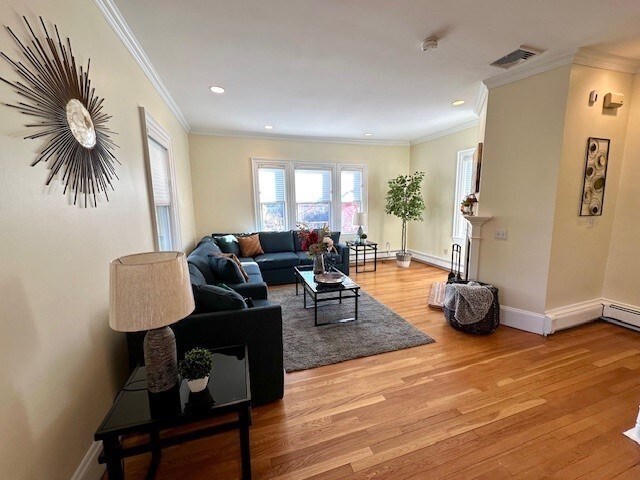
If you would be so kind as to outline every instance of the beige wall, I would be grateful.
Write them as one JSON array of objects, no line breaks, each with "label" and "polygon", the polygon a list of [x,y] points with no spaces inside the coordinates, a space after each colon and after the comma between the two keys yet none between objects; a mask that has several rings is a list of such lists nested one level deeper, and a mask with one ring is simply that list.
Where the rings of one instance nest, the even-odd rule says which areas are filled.
[{"label": "beige wall", "polygon": [[400,174],[409,173],[409,147],[357,145],[291,140],[239,138],[199,135],[189,135],[191,167],[197,235],[199,238],[214,232],[255,231],[255,217],[251,157],[300,161],[367,164],[368,168],[369,189],[368,198],[368,224],[367,229],[370,239],[381,243],[390,242],[392,249],[400,247],[401,226],[396,218],[385,215],[384,210],[388,180]]},{"label": "beige wall", "polygon": [[409,248],[420,252],[439,257],[446,257],[451,252],[455,189],[457,170],[457,151],[473,148],[477,145],[478,128],[474,127],[465,130],[412,146],[411,151],[411,172],[422,171],[426,172],[426,178],[423,191],[425,196],[426,208],[423,222],[411,222],[409,228]]},{"label": "beige wall", "polygon": [[[625,140],[630,109],[629,104],[617,110],[603,110],[603,97],[608,92],[622,92],[629,101],[632,93],[633,75],[582,66],[574,65],[571,70],[557,188],[546,305],[547,310],[589,300],[600,299],[602,293],[614,215],[617,209],[616,200],[623,159]],[[579,217],[579,205],[582,192],[587,138],[591,136],[611,139],[611,144],[602,217]],[[588,103],[589,93],[596,89],[600,95],[599,101],[591,107]]]},{"label": "beige wall", "polygon": [[[105,98],[105,111],[114,116],[109,125],[118,133],[118,179],[110,202],[101,202],[97,208],[80,208],[69,204],[56,180],[50,188],[44,186],[48,171],[45,165],[30,166],[42,142],[23,140],[27,118],[11,109],[0,105],[0,220],[1,228],[0,273],[0,353],[0,383],[2,390],[0,405],[0,477],[14,480],[69,479],[93,442],[93,434],[126,375],[126,348],[123,336],[108,328],[108,262],[121,255],[154,248],[145,174],[139,106],[144,106],[173,137],[181,204],[182,235],[186,245],[194,244],[195,232],[191,202],[188,138],[92,1],[7,0],[0,4],[0,18],[22,37],[25,30],[19,18],[24,14],[37,25],[37,14],[58,25],[62,34],[70,36],[77,60],[83,63],[90,57],[92,78],[97,93]],[[0,34],[0,49],[14,58],[18,53],[5,29]],[[0,100],[11,103],[19,99],[4,83],[0,87]],[[17,78],[4,61],[0,63],[0,75],[12,79]]]},{"label": "beige wall", "polygon": [[[487,111],[479,215],[495,217],[484,226],[479,263],[479,279],[494,284],[501,289],[501,304],[541,314],[545,313],[547,284],[555,206],[555,197],[569,83],[570,66],[566,66],[490,90]],[[508,241],[493,240],[495,228],[508,229]]]},{"label": "beige wall", "polygon": [[[633,306],[640,307],[640,288],[638,288],[638,273],[640,269],[640,256],[638,252],[638,244],[640,236],[640,226],[638,210],[638,187],[640,183],[640,75],[636,75],[633,84],[633,94],[631,100],[624,108],[630,107],[630,114],[622,168],[617,199],[603,293],[605,298]],[[619,161],[619,157],[611,157],[612,161]]]}]

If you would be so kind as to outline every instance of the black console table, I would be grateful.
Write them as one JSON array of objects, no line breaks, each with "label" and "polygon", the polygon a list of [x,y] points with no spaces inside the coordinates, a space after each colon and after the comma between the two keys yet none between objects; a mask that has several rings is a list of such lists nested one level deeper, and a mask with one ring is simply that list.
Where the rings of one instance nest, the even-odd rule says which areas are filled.
[{"label": "black console table", "polygon": [[[100,463],[106,463],[109,480],[124,480],[123,459],[148,452],[153,454],[147,477],[154,478],[160,460],[162,448],[178,444],[235,429],[239,430],[241,452],[242,480],[251,480],[249,428],[251,421],[251,401],[247,346],[236,346],[213,350],[213,367],[208,387],[202,392],[191,394],[185,380],[172,391],[156,394],[149,393],[146,388],[146,367],[136,367],[123,388],[116,397],[113,405],[95,434],[95,441],[103,441],[103,451],[99,459]],[[238,414],[237,420],[172,435],[164,435],[166,429],[193,424],[202,420],[222,416],[230,413]],[[122,443],[122,437],[131,434],[150,436],[148,442],[125,447]]]},{"label": "black console table", "polygon": [[[378,243],[369,241],[367,240],[363,240],[358,243],[351,241],[347,241],[346,244],[350,250],[355,252],[355,269],[356,273],[360,273],[359,267],[362,266],[363,271],[377,271],[377,257]],[[369,252],[373,251],[374,257],[373,266],[373,270],[366,270],[366,260],[368,250]],[[359,260],[359,255],[361,251],[363,259],[361,266]]]}]

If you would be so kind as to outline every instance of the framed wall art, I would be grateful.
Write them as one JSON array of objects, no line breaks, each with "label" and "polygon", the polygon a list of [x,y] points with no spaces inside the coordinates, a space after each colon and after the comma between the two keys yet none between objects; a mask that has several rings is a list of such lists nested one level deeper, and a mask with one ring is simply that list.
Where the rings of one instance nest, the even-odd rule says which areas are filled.
[{"label": "framed wall art", "polygon": [[580,216],[598,216],[602,215],[609,155],[610,143],[610,139],[588,137],[587,148],[584,172],[584,177],[580,209]]},{"label": "framed wall art", "polygon": [[483,151],[483,143],[479,142],[477,147],[474,153],[473,160],[473,168],[472,181],[471,185],[472,187],[472,193],[480,193],[480,185],[481,171]]}]

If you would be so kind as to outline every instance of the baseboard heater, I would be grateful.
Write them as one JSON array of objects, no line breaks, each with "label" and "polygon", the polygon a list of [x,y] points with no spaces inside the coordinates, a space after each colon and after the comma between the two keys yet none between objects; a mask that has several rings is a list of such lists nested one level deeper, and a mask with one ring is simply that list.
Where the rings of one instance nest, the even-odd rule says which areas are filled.
[{"label": "baseboard heater", "polygon": [[604,307],[602,319],[610,323],[611,323],[640,332],[640,310],[638,310],[614,304],[606,305]]}]

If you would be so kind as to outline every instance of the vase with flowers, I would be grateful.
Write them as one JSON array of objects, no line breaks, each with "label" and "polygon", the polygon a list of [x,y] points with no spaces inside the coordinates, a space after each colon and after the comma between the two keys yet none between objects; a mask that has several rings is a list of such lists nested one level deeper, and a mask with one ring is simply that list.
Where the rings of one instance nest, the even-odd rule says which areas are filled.
[{"label": "vase with flowers", "polygon": [[313,270],[314,274],[321,274],[328,270],[328,263],[325,258],[326,254],[337,251],[331,238],[331,232],[327,225],[320,229],[312,230],[305,225],[299,225],[299,230],[298,234],[301,244],[303,250],[308,252],[308,254],[313,260]]}]

